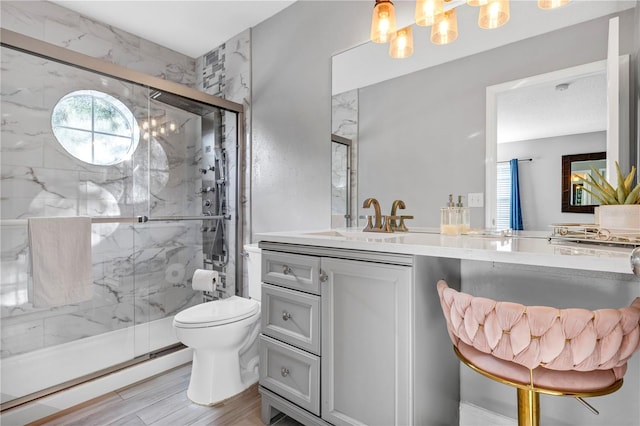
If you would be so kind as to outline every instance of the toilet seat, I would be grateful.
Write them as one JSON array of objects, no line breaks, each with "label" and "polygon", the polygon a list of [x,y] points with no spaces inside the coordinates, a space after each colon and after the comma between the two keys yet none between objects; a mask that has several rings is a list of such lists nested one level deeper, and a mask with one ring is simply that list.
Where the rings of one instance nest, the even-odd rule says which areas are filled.
[{"label": "toilet seat", "polygon": [[259,302],[254,300],[236,296],[232,296],[227,298],[204,303],[197,305],[191,307],[178,313],[174,318],[174,326],[182,328],[197,328],[214,327],[239,321],[252,316],[258,313],[260,309]]}]

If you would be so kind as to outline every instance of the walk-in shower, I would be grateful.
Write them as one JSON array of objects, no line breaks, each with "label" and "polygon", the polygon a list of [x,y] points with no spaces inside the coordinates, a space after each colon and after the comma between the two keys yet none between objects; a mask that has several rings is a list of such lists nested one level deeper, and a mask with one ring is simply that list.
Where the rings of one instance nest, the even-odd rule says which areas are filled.
[{"label": "walk-in shower", "polygon": [[[218,296],[241,293],[238,249],[242,240],[238,190],[242,187],[238,173],[242,154],[241,120],[242,106],[183,86],[106,63],[2,29],[1,66],[1,250],[1,382],[3,410],[121,366],[147,359],[177,343],[171,324],[174,313],[202,301],[202,293],[191,290],[191,278],[195,268],[218,269],[222,278]],[[86,301],[36,306],[32,302],[30,252],[28,233],[29,217],[86,216],[91,217],[92,296]]]}]

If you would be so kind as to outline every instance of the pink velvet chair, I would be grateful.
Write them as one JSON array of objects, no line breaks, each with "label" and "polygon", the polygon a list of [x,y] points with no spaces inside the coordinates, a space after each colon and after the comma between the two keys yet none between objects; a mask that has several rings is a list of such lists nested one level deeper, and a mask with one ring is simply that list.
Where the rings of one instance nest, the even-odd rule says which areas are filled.
[{"label": "pink velvet chair", "polygon": [[456,291],[441,280],[436,284],[450,337],[453,343],[455,352],[461,361],[476,371],[494,380],[517,388],[519,425],[538,425],[540,416],[539,405],[539,393],[576,397],[597,414],[597,412],[581,398],[605,395],[616,391],[621,387],[627,367],[627,361],[640,347],[640,297],[635,299],[630,306],[619,309],[603,309],[592,311],[584,309],[563,309],[541,306],[527,306],[510,302],[501,302]]}]

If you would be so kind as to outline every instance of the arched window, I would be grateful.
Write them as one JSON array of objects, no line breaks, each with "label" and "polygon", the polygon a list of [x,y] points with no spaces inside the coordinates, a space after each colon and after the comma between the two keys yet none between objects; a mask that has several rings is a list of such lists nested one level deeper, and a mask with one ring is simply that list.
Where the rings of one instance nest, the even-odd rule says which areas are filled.
[{"label": "arched window", "polygon": [[111,165],[119,163],[129,158],[134,152],[139,140],[139,129],[131,111],[124,104],[114,97],[102,92],[91,90],[81,90],[72,92],[63,97],[56,105],[53,110],[51,122],[55,137],[67,152],[82,161],[97,165]]}]

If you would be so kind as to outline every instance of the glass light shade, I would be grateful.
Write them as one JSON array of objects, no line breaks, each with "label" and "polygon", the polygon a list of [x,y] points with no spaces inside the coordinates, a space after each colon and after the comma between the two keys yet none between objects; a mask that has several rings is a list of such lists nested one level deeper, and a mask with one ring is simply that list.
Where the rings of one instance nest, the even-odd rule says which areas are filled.
[{"label": "glass light shade", "polygon": [[478,22],[479,26],[484,29],[494,29],[504,25],[508,21],[510,16],[509,7],[509,0],[491,0],[489,3],[481,7]]},{"label": "glass light shade", "polygon": [[392,33],[390,44],[389,53],[391,57],[399,59],[406,58],[412,55],[414,50],[413,47],[413,42],[412,27],[408,26],[399,30],[393,34]]},{"label": "glass light shade", "polygon": [[373,11],[371,30],[371,41],[378,43],[384,43],[390,40],[391,34],[396,31],[395,9],[392,2],[387,0],[376,0],[376,4]]},{"label": "glass light shade", "polygon": [[440,19],[432,27],[431,38],[431,42],[438,45],[441,45],[450,43],[457,39],[458,35],[458,31],[456,10],[455,8],[445,12]]},{"label": "glass light shade", "polygon": [[416,0],[415,20],[416,24],[422,26],[430,26],[434,24],[444,12],[444,0]]},{"label": "glass light shade", "polygon": [[467,5],[472,6],[482,6],[487,4],[491,0],[467,0]]},{"label": "glass light shade", "polygon": [[553,9],[558,8],[565,5],[571,1],[569,0],[538,0],[538,7],[541,9]]}]

